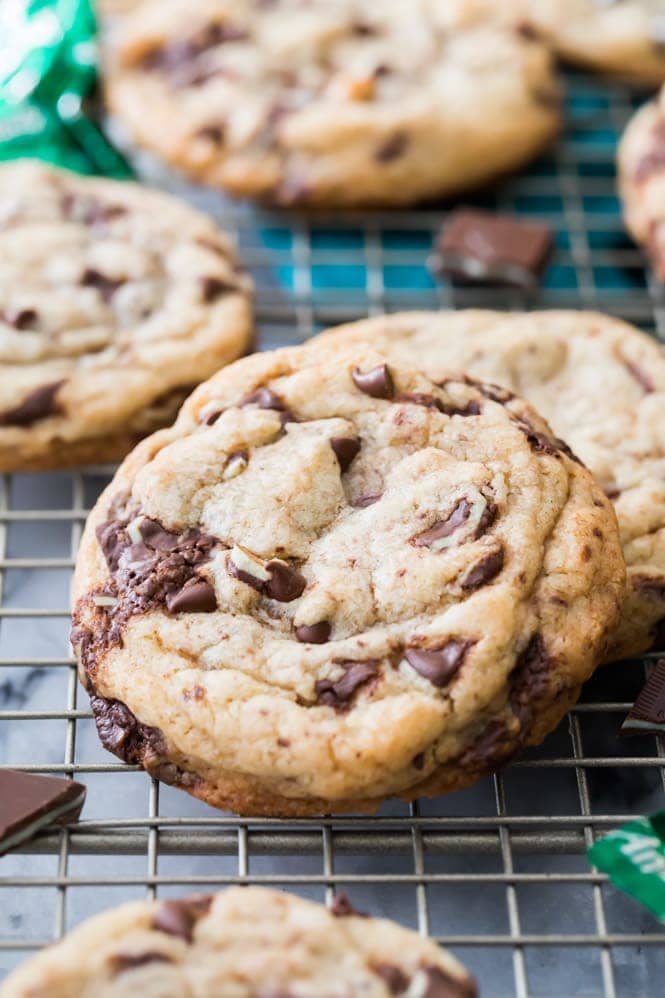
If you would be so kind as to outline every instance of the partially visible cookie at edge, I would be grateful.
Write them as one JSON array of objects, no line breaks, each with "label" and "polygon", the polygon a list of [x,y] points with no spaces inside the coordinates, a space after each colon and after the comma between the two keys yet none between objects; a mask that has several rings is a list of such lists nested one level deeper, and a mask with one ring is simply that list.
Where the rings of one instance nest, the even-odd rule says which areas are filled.
[{"label": "partially visible cookie at edge", "polygon": [[640,653],[652,647],[665,648],[665,374],[665,350],[657,341],[622,321],[596,312],[556,311],[519,314],[469,310],[457,312],[423,312],[381,317],[333,330],[310,342],[328,351],[332,345],[370,344],[398,363],[418,363],[435,381],[448,371],[467,371],[473,376],[501,386],[510,407],[512,392],[530,401],[594,474],[616,509],[628,571],[628,593],[621,623],[608,652],[610,659]]},{"label": "partially visible cookie at edge", "polygon": [[0,471],[37,470],[119,460],[145,435],[170,422],[193,387],[248,349],[252,328],[251,282],[240,266],[230,242],[213,221],[174,198],[130,182],[84,177],[29,160],[0,165]]},{"label": "partially visible cookie at edge", "polygon": [[453,377],[437,384],[410,366],[393,365],[367,346],[344,350],[286,349],[241,360],[218,374],[188,399],[175,425],[138,445],[101,497],[86,527],[76,571],[73,643],[102,742],[110,751],[216,806],[246,814],[281,816],[374,810],[386,797],[414,798],[464,787],[507,762],[525,744],[537,743],[556,725],[604,654],[624,597],[625,571],[613,508],[593,479],[527,403],[508,406],[496,391]]},{"label": "partially visible cookie at edge", "polygon": [[618,147],[618,180],[626,227],[637,242],[643,246],[659,280],[665,282],[665,87],[657,98],[641,107],[630,120]]},{"label": "partially visible cookie at edge", "polygon": [[146,147],[194,179],[242,195],[282,204],[404,204],[476,186],[518,167],[541,151],[560,128],[560,92],[548,48],[512,20],[505,24],[495,4],[480,0],[446,2],[387,0],[370,6],[357,0],[234,0],[143,0],[106,32],[105,57],[106,97],[111,110],[134,144]]},{"label": "partially visible cookie at edge", "polygon": [[665,80],[665,9],[659,0],[545,0],[510,0],[516,9],[521,10],[525,22],[541,35],[564,59],[599,72],[614,75],[637,84],[657,86]]},{"label": "partially visible cookie at edge", "polygon": [[386,919],[369,917],[356,912],[344,895],[337,895],[330,909],[290,894],[255,886],[231,887],[214,895],[194,895],[180,899],[131,902],[91,918],[23,965],[0,985],[0,998],[66,998],[94,994],[100,998],[142,994],[147,998],[179,998],[190,994],[202,998],[256,998],[260,996],[299,998],[348,998],[351,994],[377,998],[408,994],[432,998],[477,998],[475,982],[455,958],[427,938]]}]

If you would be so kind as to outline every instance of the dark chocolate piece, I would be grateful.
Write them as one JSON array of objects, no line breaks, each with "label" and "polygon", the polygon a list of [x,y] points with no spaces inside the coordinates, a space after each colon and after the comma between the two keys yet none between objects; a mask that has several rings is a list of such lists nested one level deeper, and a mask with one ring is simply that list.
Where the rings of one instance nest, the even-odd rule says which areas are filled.
[{"label": "dark chocolate piece", "polygon": [[362,373],[356,366],[352,373],[353,382],[360,391],[372,397],[380,399],[391,399],[394,395],[394,383],[387,364],[383,364]]},{"label": "dark chocolate piece", "polygon": [[34,328],[38,321],[38,315],[37,311],[31,308],[23,308],[21,309],[6,309],[0,312],[0,319],[16,329],[22,331]]},{"label": "dark chocolate piece", "polygon": [[334,682],[328,679],[315,681],[315,690],[317,697],[317,703],[332,707],[341,711],[348,709],[354,696],[359,689],[377,677],[379,662],[375,659],[369,659],[361,662],[355,661],[344,661],[336,663],[344,667],[345,671],[343,675]]},{"label": "dark chocolate piece", "polygon": [[413,647],[405,649],[405,658],[415,671],[428,680],[436,687],[441,688],[447,685],[463,665],[467,652],[473,645],[473,641],[458,639],[450,639],[439,647],[430,649]]},{"label": "dark chocolate piece", "polygon": [[207,276],[200,279],[201,292],[204,303],[211,303],[229,294],[235,293],[238,289],[236,285],[230,281],[211,276]]},{"label": "dark chocolate piece", "polygon": [[627,736],[645,734],[665,734],[665,659],[659,659],[655,667],[628,714],[620,730],[620,735]]},{"label": "dark chocolate piece", "polygon": [[544,224],[524,221],[516,217],[502,216],[471,210],[462,209],[455,212],[438,239],[433,264],[435,273],[468,282],[505,285],[526,289],[534,289],[545,270],[553,245],[552,231]]},{"label": "dark chocolate piece", "polygon": [[361,448],[360,439],[353,437],[333,437],[330,441],[331,446],[338,460],[342,473],[346,472],[352,462],[359,452]]},{"label": "dark chocolate piece", "polygon": [[93,268],[86,268],[81,277],[80,282],[82,286],[91,287],[97,290],[104,302],[109,303],[115,293],[125,282],[125,278],[115,279]]},{"label": "dark chocolate piece", "polygon": [[451,535],[465,524],[469,517],[472,507],[466,499],[462,498],[457,503],[449,515],[443,520],[439,521],[431,528],[413,538],[412,543],[416,546],[429,547],[435,542]]},{"label": "dark chocolate piece", "polygon": [[207,580],[195,576],[187,581],[179,591],[167,597],[166,604],[169,613],[174,614],[185,612],[208,613],[217,610],[217,603],[214,588]]},{"label": "dark chocolate piece", "polygon": [[57,400],[57,392],[65,384],[66,378],[58,381],[39,387],[28,394],[19,405],[12,409],[0,414],[0,426],[10,426],[27,427],[40,420],[62,413],[62,408]]},{"label": "dark chocolate piece", "polygon": [[327,621],[323,621],[310,625],[301,625],[294,630],[298,641],[303,643],[322,644],[328,642],[331,632],[331,624]]},{"label": "dark chocolate piece", "polygon": [[382,493],[377,493],[375,494],[368,494],[357,498],[353,503],[353,508],[366,508],[378,502],[382,497]]},{"label": "dark chocolate piece", "polygon": [[513,711],[520,721],[523,735],[531,725],[534,711],[549,689],[549,678],[553,663],[540,632],[532,636],[524,650],[520,655],[510,678],[510,704]]},{"label": "dark chocolate piece", "polygon": [[306,579],[300,573],[285,562],[279,559],[272,559],[266,563],[265,568],[270,575],[270,579],[262,585],[267,596],[280,602],[290,602],[301,596],[306,586]]},{"label": "dark chocolate piece", "polygon": [[142,953],[121,953],[115,954],[109,959],[111,971],[114,976],[118,976],[123,973],[153,963],[173,963],[173,958],[165,953],[157,951],[146,951]]},{"label": "dark chocolate piece", "polygon": [[274,410],[281,414],[281,418],[283,423],[296,420],[290,412],[282,399],[274,392],[270,388],[264,387],[260,387],[249,395],[244,397],[240,404],[241,406],[250,405],[257,405],[260,409]]},{"label": "dark chocolate piece", "polygon": [[105,749],[130,765],[141,764],[147,754],[154,759],[167,754],[167,747],[162,733],[159,729],[142,724],[125,704],[117,700],[107,699],[93,695],[90,699],[91,707],[100,740]]},{"label": "dark chocolate piece", "polygon": [[462,580],[461,587],[464,591],[472,591],[493,580],[502,570],[504,563],[504,552],[501,547],[486,556],[471,569]]},{"label": "dark chocolate piece", "polygon": [[330,913],[337,917],[368,917],[365,913],[358,911],[352,904],[348,896],[345,892],[337,892],[334,896],[329,906]]},{"label": "dark chocolate piece", "polygon": [[164,901],[154,917],[152,925],[154,929],[182,939],[189,944],[193,941],[193,931],[197,922],[208,913],[213,900],[212,896],[201,895],[179,900]]},{"label": "dark chocolate piece", "polygon": [[377,162],[384,163],[390,163],[401,157],[405,152],[409,143],[409,138],[407,133],[403,131],[397,131],[376,148],[374,153],[374,157]]},{"label": "dark chocolate piece", "polygon": [[25,773],[7,769],[0,771],[0,856],[32,838],[42,829],[54,823],[66,824],[77,820],[85,799],[86,789],[82,784],[69,780]]},{"label": "dark chocolate piece", "polygon": [[427,983],[425,990],[421,992],[422,998],[477,998],[477,990],[474,980],[468,977],[460,978],[451,975],[438,966],[430,965],[422,968],[420,972],[425,974]]}]

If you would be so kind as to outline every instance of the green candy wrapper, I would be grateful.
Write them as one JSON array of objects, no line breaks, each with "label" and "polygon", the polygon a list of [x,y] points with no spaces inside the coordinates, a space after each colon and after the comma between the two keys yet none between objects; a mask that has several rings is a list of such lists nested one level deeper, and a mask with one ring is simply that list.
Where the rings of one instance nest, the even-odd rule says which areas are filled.
[{"label": "green candy wrapper", "polygon": [[650,909],[661,921],[665,921],[665,811],[660,811],[650,817],[637,820],[619,828],[597,842],[588,850],[587,855],[591,863],[603,872],[607,873],[613,884]]},{"label": "green candy wrapper", "polygon": [[99,173],[124,179],[132,174],[127,165],[84,111],[84,102],[94,89],[97,77],[96,24],[90,0],[0,0],[0,160],[33,157],[83,173]]}]

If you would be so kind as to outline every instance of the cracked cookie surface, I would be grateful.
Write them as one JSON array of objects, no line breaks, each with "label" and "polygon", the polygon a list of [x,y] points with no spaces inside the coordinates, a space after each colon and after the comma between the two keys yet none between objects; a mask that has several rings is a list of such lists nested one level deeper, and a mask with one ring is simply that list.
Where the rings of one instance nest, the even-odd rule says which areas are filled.
[{"label": "cracked cookie surface", "polygon": [[554,136],[560,124],[559,91],[547,47],[512,24],[499,21],[496,5],[483,0],[386,0],[373,6],[353,0],[144,0],[110,26],[106,47],[106,95],[112,111],[127,130],[130,139],[154,151],[193,178],[238,194],[285,204],[334,204],[407,203],[478,185],[529,160]]},{"label": "cracked cookie surface", "polygon": [[512,0],[513,5],[521,12],[526,24],[530,25],[567,60],[598,71],[615,75],[639,83],[657,85],[665,80],[665,8],[661,0]]},{"label": "cracked cookie surface", "polygon": [[21,967],[0,986],[0,998],[113,998],[139,993],[147,998],[181,998],[186,994],[202,998],[269,998],[343,998],[361,994],[370,998],[416,995],[426,998],[476,998],[475,982],[453,957],[430,940],[389,920],[368,917],[355,912],[344,895],[337,895],[330,909],[282,892],[253,887],[232,887],[215,895],[198,895],[176,900],[129,903],[90,919]]},{"label": "cracked cookie surface", "polygon": [[346,347],[367,342],[399,363],[418,363],[436,380],[442,372],[464,371],[508,389],[531,402],[594,474],[615,505],[628,572],[627,598],[620,625],[608,651],[609,659],[640,653],[653,646],[663,648],[665,640],[665,429],[662,416],[665,406],[665,352],[658,342],[624,322],[599,313],[570,311],[533,312],[523,315],[470,310],[458,312],[406,313],[353,324],[323,335],[315,342],[328,350],[334,342]]},{"label": "cracked cookie surface", "polygon": [[173,198],[131,183],[79,176],[25,159],[0,167],[0,470],[42,469],[123,458],[141,437],[172,421],[191,388],[247,349],[251,332],[250,282],[240,269],[229,242],[212,221]]},{"label": "cracked cookie surface", "polygon": [[373,809],[388,795],[409,799],[466,785],[503,763],[524,744],[540,740],[559,720],[601,657],[618,614],[625,573],[612,506],[591,477],[530,407],[514,400],[510,409],[487,387],[440,376],[440,384],[365,347],[341,350],[294,348],[246,358],[223,370],[189,397],[174,427],[145,440],[124,463],[89,519],[77,564],[73,642],[103,743],[113,752],[214,805],[250,814],[291,815]]}]

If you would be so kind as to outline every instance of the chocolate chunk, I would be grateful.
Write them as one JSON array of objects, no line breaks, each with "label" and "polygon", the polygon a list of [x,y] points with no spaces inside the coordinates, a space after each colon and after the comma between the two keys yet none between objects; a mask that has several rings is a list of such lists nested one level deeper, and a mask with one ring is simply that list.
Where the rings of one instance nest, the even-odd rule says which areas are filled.
[{"label": "chocolate chunk", "polygon": [[125,704],[117,700],[103,698],[93,695],[90,699],[91,707],[100,740],[105,748],[128,764],[133,765],[142,763],[146,754],[155,757],[166,755],[167,747],[162,733],[159,729],[142,724]]},{"label": "chocolate chunk", "polygon": [[551,230],[543,224],[522,221],[518,218],[462,209],[454,213],[438,239],[433,264],[436,273],[469,282],[499,284],[528,289],[534,288],[545,270],[553,245]]},{"label": "chocolate chunk", "polygon": [[478,400],[473,399],[461,406],[434,397],[434,396],[422,393],[404,393],[399,396],[397,401],[419,405],[432,409],[436,409],[443,414],[450,416],[459,415],[463,416],[478,415],[482,412],[481,406]]},{"label": "chocolate chunk", "polygon": [[217,145],[221,144],[224,142],[226,130],[224,125],[220,123],[203,126],[196,131],[196,137],[206,139]]},{"label": "chocolate chunk", "polygon": [[526,436],[530,446],[534,451],[554,455],[558,455],[560,448],[559,441],[554,441],[544,434],[535,430],[533,426],[525,419],[516,419],[515,423],[518,427]]},{"label": "chocolate chunk", "polygon": [[357,367],[353,369],[352,376],[353,382],[360,391],[372,397],[380,399],[391,399],[394,395],[394,386],[392,377],[389,368],[385,363],[363,373]]},{"label": "chocolate chunk", "polygon": [[457,765],[467,769],[480,770],[488,772],[493,772],[516,755],[519,748],[515,746],[513,737],[509,733],[506,723],[501,720],[492,720],[486,725],[463,753],[456,760]]},{"label": "chocolate chunk", "polygon": [[415,671],[429,681],[437,688],[441,688],[447,685],[457,673],[464,663],[467,652],[475,642],[461,639],[450,639],[441,646],[434,648],[405,648],[405,658]]},{"label": "chocolate chunk", "polygon": [[129,541],[123,524],[115,520],[101,522],[96,528],[95,532],[109,569],[112,573],[117,570],[122,552],[127,548]]},{"label": "chocolate chunk", "polygon": [[655,667],[628,714],[620,730],[620,734],[624,736],[647,734],[654,734],[661,735],[665,733],[665,659],[659,659]]},{"label": "chocolate chunk", "polygon": [[209,912],[213,900],[212,896],[205,896],[201,896],[163,902],[153,919],[152,926],[156,930],[182,939],[189,944],[193,941],[193,931],[197,922]]},{"label": "chocolate chunk", "polygon": [[125,283],[125,278],[118,279],[112,278],[93,268],[86,268],[81,276],[80,283],[83,286],[95,288],[106,303],[110,302],[117,289]]},{"label": "chocolate chunk", "polygon": [[0,312],[0,320],[20,331],[34,329],[38,322],[38,315],[37,311],[31,308],[25,308],[21,309],[6,309]]},{"label": "chocolate chunk", "polygon": [[310,625],[301,625],[295,629],[295,633],[298,640],[303,643],[320,644],[327,643],[330,637],[331,631],[331,624],[327,621],[323,621]]},{"label": "chocolate chunk", "polygon": [[140,953],[121,953],[115,954],[109,959],[111,971],[114,976],[118,976],[123,973],[153,963],[170,963],[174,962],[172,957],[165,953],[157,951],[147,951]]},{"label": "chocolate chunk", "polygon": [[352,437],[333,437],[330,441],[331,446],[338,460],[342,473],[346,472],[352,462],[359,452],[361,448],[360,439]]},{"label": "chocolate chunk", "polygon": [[204,302],[211,303],[226,295],[234,293],[238,290],[237,285],[230,281],[211,276],[207,276],[200,279],[201,293]]},{"label": "chocolate chunk", "polygon": [[374,37],[377,33],[377,27],[363,20],[357,19],[352,22],[351,26],[351,30],[354,35],[358,37]]},{"label": "chocolate chunk", "polygon": [[465,591],[473,591],[493,580],[502,570],[504,563],[504,552],[501,547],[487,555],[468,572],[461,583],[461,588]]},{"label": "chocolate chunk", "polygon": [[623,358],[622,361],[625,367],[633,378],[643,389],[645,393],[649,394],[655,392],[656,388],[651,376],[637,365]]},{"label": "chocolate chunk", "polygon": [[264,567],[271,577],[264,585],[264,590],[267,596],[280,602],[290,602],[301,596],[306,586],[306,579],[296,570],[280,559],[272,559]]},{"label": "chocolate chunk", "polygon": [[30,774],[7,769],[0,771],[0,856],[32,838],[42,829],[54,823],[65,824],[77,821],[85,799],[86,789],[82,784],[69,780]]},{"label": "chocolate chunk", "polygon": [[58,381],[39,387],[28,394],[19,405],[12,409],[0,414],[0,426],[9,426],[26,427],[45,418],[61,414],[63,410],[57,399],[58,390],[65,384],[66,378]]},{"label": "chocolate chunk", "polygon": [[358,911],[353,905],[345,892],[337,892],[334,896],[329,907],[330,912],[336,917],[368,917],[365,913]]},{"label": "chocolate chunk", "polygon": [[377,162],[384,163],[390,163],[401,157],[406,152],[409,142],[409,137],[407,133],[403,131],[397,131],[376,148],[374,152],[374,158]]},{"label": "chocolate chunk", "polygon": [[291,414],[284,402],[277,394],[267,387],[261,387],[242,399],[240,406],[255,405],[262,409],[274,410],[282,414],[281,417],[283,423],[293,421],[295,421],[295,417]]},{"label": "chocolate chunk", "polygon": [[418,973],[424,975],[424,988],[418,991],[418,995],[422,998],[477,998],[477,989],[474,981],[469,977],[459,978],[451,975],[438,966],[430,965],[422,968]]},{"label": "chocolate chunk", "polygon": [[266,580],[252,574],[236,564],[232,557],[227,558],[227,571],[230,576],[247,585],[261,593],[263,592]]},{"label": "chocolate chunk", "polygon": [[373,973],[380,977],[391,995],[401,995],[408,989],[411,979],[401,969],[393,964],[372,961],[369,966]]},{"label": "chocolate chunk", "polygon": [[412,760],[412,766],[418,770],[423,770],[425,763],[425,753],[421,752],[415,755]]},{"label": "chocolate chunk", "polygon": [[353,661],[344,661],[336,663],[346,669],[341,678],[334,682],[330,680],[319,680],[314,684],[318,703],[340,710],[348,709],[353,698],[358,690],[377,677],[378,673],[379,661],[374,659],[369,659],[361,662]]},{"label": "chocolate chunk", "polygon": [[462,498],[457,503],[449,515],[443,520],[439,521],[431,528],[413,538],[412,543],[416,546],[430,547],[437,541],[449,536],[464,526],[470,515],[472,507],[466,499]]},{"label": "chocolate chunk", "polygon": [[217,610],[217,603],[214,588],[207,580],[197,577],[193,577],[185,583],[179,591],[167,597],[166,604],[169,613],[174,614],[185,612],[208,613]]},{"label": "chocolate chunk", "polygon": [[520,721],[524,733],[530,728],[534,710],[540,701],[544,699],[549,689],[549,678],[552,671],[553,663],[540,632],[532,636],[524,650],[519,657],[510,678],[510,702],[511,708]]},{"label": "chocolate chunk", "polygon": [[368,494],[357,498],[353,503],[353,508],[365,508],[378,502],[382,497],[382,493],[377,493],[375,494]]}]

